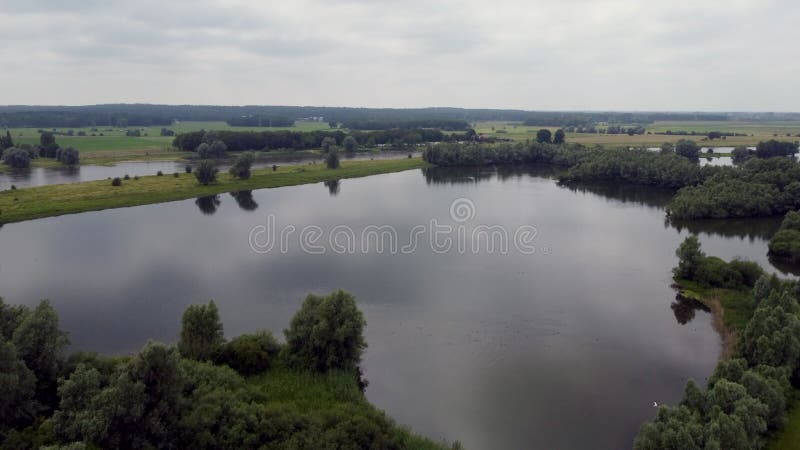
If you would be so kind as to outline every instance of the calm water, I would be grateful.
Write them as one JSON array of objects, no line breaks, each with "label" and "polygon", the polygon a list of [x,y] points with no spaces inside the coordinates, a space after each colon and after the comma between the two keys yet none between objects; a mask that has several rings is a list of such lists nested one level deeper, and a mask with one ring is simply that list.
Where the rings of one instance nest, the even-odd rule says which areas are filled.
[{"label": "calm water", "polygon": [[[628,449],[641,423],[654,415],[653,402],[676,403],[688,378],[703,380],[712,372],[721,346],[707,312],[675,301],[669,270],[676,262],[673,251],[689,230],[665,223],[663,207],[670,194],[638,188],[601,186],[563,187],[546,177],[548,170],[505,171],[479,170],[417,170],[330,183],[257,191],[251,194],[185,201],[31,221],[0,227],[0,293],[10,302],[33,304],[42,297],[53,300],[76,347],[104,352],[133,352],[149,338],[174,343],[185,306],[213,298],[220,307],[227,337],[266,328],[280,335],[307,293],[343,288],[355,294],[366,316],[369,347],[364,360],[369,399],[399,421],[432,438],[458,439],[473,449],[570,448]],[[535,253],[529,256],[510,248],[508,254],[435,252],[423,241],[414,252],[345,254],[304,252],[296,239],[289,240],[288,251],[259,254],[251,250],[249,238],[251,228],[268,223],[267,214],[274,214],[276,227],[317,225],[327,234],[337,225],[348,225],[358,234],[368,225],[391,225],[397,230],[401,246],[409,241],[411,230],[432,220],[469,230],[481,224],[501,226],[512,231],[523,226],[536,226]],[[707,253],[729,258],[740,255],[766,265],[766,239],[777,224],[773,221],[693,224]],[[460,197],[471,200],[475,216],[462,223],[451,218],[451,204]]]},{"label": "calm water", "polygon": [[[137,162],[123,162],[108,166],[92,165],[85,165],[77,167],[67,167],[33,168],[25,170],[10,170],[6,173],[0,173],[0,190],[8,189],[13,185],[19,188],[26,187],[100,180],[128,175],[133,176],[142,176],[155,175],[160,171],[167,175],[177,172],[183,173],[187,164],[193,165],[197,163],[182,161],[141,161]],[[314,163],[320,163],[323,159],[307,154],[273,156],[267,161],[260,161],[254,164],[254,168],[265,167],[273,164],[282,165],[288,165]],[[342,153],[341,158],[345,160],[384,159],[395,159],[407,157],[408,152],[390,151],[384,151],[379,153],[358,153],[350,154]],[[230,165],[223,163],[218,167],[222,170],[227,170]],[[265,158],[271,155],[260,155]],[[419,156],[419,151],[414,153]]]}]

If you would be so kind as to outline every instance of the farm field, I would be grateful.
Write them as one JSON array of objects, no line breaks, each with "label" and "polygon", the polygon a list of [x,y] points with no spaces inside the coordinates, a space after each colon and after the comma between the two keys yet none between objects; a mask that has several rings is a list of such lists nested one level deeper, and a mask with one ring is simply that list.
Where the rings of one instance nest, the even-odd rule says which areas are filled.
[{"label": "farm field", "polygon": [[[731,136],[713,141],[713,146],[732,146],[743,145],[752,146],[761,141],[772,139],[795,141],[800,140],[800,122],[772,122],[694,121],[662,121],[645,126],[647,132],[656,133],[665,132],[669,130],[701,133],[705,134],[712,131],[728,132],[745,134],[748,136]],[[595,144],[617,146],[657,146],[665,142],[674,142],[681,139],[692,139],[704,145],[711,143],[703,140],[704,136],[692,136],[648,134],[630,136],[626,134],[612,134],[567,133],[567,141],[589,145]],[[527,126],[519,123],[501,122],[479,122],[474,125],[477,133],[521,141],[535,138],[538,129],[547,128],[553,132],[560,127]],[[635,124],[620,124],[624,127],[631,126]]]},{"label": "farm field", "polygon": [[[59,133],[65,133],[72,129],[75,135],[71,136],[58,134],[55,139],[61,147],[71,146],[81,151],[81,164],[110,164],[122,161],[151,160],[180,160],[191,153],[177,151],[172,145],[173,136],[160,136],[161,128],[167,128],[177,133],[182,133],[203,130],[268,131],[286,130],[303,131],[328,130],[328,123],[312,122],[299,122],[293,127],[231,127],[226,122],[180,122],[167,127],[156,126],[148,127],[96,127],[94,132],[92,127],[47,129]],[[39,130],[35,128],[11,128],[9,130],[15,143],[37,144],[39,140]],[[139,129],[142,135],[138,137],[126,136],[126,131]],[[85,132],[87,136],[78,136],[78,132]]]}]

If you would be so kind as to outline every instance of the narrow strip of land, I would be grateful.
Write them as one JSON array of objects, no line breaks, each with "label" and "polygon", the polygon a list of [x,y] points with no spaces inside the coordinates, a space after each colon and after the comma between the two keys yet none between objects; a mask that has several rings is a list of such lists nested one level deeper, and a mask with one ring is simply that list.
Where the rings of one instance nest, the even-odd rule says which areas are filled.
[{"label": "narrow strip of land", "polygon": [[250,179],[244,180],[236,179],[225,173],[220,174],[216,183],[205,186],[199,184],[193,174],[181,173],[176,178],[172,173],[161,176],[148,176],[123,181],[121,186],[112,186],[110,181],[106,180],[11,190],[0,192],[0,224],[84,212],[165,202],[235,191],[289,186],[422,168],[429,165],[419,158],[409,158],[396,160],[344,161],[339,169],[329,169],[323,164],[279,167],[275,172],[270,168],[254,170]]}]

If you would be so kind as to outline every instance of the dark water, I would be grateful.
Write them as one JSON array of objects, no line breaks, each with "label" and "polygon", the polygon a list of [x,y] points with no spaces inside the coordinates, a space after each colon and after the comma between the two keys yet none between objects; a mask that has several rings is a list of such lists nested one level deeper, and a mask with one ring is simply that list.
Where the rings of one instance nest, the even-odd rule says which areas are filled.
[{"label": "dark water", "polygon": [[[149,338],[174,343],[185,306],[214,298],[219,305],[227,337],[266,328],[280,335],[308,291],[323,293],[339,287],[354,293],[367,318],[369,347],[364,360],[369,399],[403,424],[433,438],[458,439],[473,449],[571,448],[628,449],[641,423],[654,415],[653,402],[676,403],[688,378],[704,380],[714,367],[721,346],[706,310],[677,300],[669,284],[675,249],[689,230],[699,232],[706,252],[725,258],[745,256],[767,266],[766,238],[775,221],[730,225],[703,223],[687,228],[665,223],[663,205],[669,193],[636,188],[605,186],[563,187],[547,177],[551,170],[442,170],[414,171],[310,185],[60,217],[7,225],[0,229],[0,292],[7,301],[32,305],[41,298],[52,298],[76,347],[104,352],[134,352]],[[326,254],[305,253],[293,233],[285,255],[277,247],[265,255],[252,251],[249,238],[252,227],[269,223],[267,214],[274,214],[276,227],[317,225],[328,235],[339,225],[347,225],[359,234],[369,225],[390,225],[396,228],[402,248],[416,225],[426,226],[432,221],[472,230],[479,225],[499,225],[508,231],[535,226],[535,253],[472,251],[435,253],[424,236],[415,252],[378,253],[373,245],[354,254],[339,254],[325,244]],[[451,218],[451,204],[460,197],[471,200],[475,216],[461,223]]]},{"label": "dark water", "polygon": [[[77,167],[62,167],[34,168],[22,170],[9,170],[4,173],[0,173],[0,190],[7,190],[13,185],[19,188],[37,186],[101,180],[114,177],[155,175],[160,171],[167,175],[177,172],[183,173],[187,164],[195,166],[196,162],[178,161],[137,161],[132,162],[121,162],[110,166],[92,165],[84,165]],[[285,154],[272,156],[266,154],[262,154],[258,156],[263,159],[254,164],[253,168],[266,167],[274,164],[281,165],[288,165],[314,163],[319,163],[323,160],[317,156],[306,154],[289,155]],[[379,153],[341,153],[341,158],[345,160],[386,159],[397,159],[407,157],[408,152],[390,151],[384,151]],[[222,162],[219,166],[221,170],[226,170],[230,167],[230,163]],[[419,155],[417,151],[413,154]]]}]

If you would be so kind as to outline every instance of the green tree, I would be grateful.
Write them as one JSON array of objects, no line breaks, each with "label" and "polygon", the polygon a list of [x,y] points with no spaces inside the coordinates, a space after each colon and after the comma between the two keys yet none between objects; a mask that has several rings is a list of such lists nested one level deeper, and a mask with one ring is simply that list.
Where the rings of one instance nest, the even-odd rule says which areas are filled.
[{"label": "green tree", "polygon": [[0,338],[10,341],[12,338],[14,332],[30,311],[28,308],[22,305],[10,305],[4,302],[3,298],[0,296]]},{"label": "green tree", "polygon": [[336,146],[336,140],[332,137],[328,136],[324,138],[323,138],[321,142],[321,147],[323,152],[328,153],[332,148]]},{"label": "green tree", "polygon": [[56,153],[56,159],[64,164],[69,166],[78,165],[80,161],[79,151],[74,148],[70,146],[65,148],[59,148]]},{"label": "green tree", "polygon": [[191,305],[185,310],[182,320],[182,327],[178,344],[178,348],[181,355],[187,358],[203,361],[213,360],[218,353],[224,341],[223,327],[219,317],[218,310],[213,300],[205,305]]},{"label": "green tree", "polygon": [[229,173],[234,177],[241,179],[249,179],[251,175],[251,169],[252,165],[255,160],[255,154],[251,152],[244,152],[237,156],[236,160],[229,170]]},{"label": "green tree", "polygon": [[30,163],[31,159],[29,152],[23,149],[12,147],[13,148],[6,149],[3,153],[3,162],[7,165],[13,168],[26,168],[30,167]]},{"label": "green tree", "polygon": [[701,148],[693,141],[684,139],[680,139],[675,145],[675,153],[688,159],[695,160],[699,158]]},{"label": "green tree", "polygon": [[542,143],[551,143],[552,138],[551,133],[549,129],[540,129],[537,133],[536,138],[537,142]]},{"label": "green tree", "polygon": [[276,358],[280,350],[280,346],[270,332],[266,331],[262,331],[254,334],[245,334],[235,338],[223,345],[217,359],[218,363],[227,365],[241,374],[246,375],[251,375],[263,372],[271,366]]},{"label": "green tree", "polygon": [[565,143],[565,133],[563,129],[557,129],[555,133],[553,139],[553,143],[559,145]]},{"label": "green tree", "polygon": [[223,141],[219,140],[215,140],[210,144],[209,149],[209,155],[210,157],[219,159],[224,157],[227,150],[227,145]]},{"label": "green tree", "polygon": [[668,142],[664,142],[660,147],[660,154],[665,155],[674,153],[674,147],[672,143]]},{"label": "green tree", "polygon": [[53,133],[49,132],[42,132],[40,135],[40,145],[43,147],[50,147],[55,145],[56,143],[55,137]]},{"label": "green tree", "polygon": [[693,280],[705,259],[705,254],[701,251],[700,242],[696,235],[689,235],[682,243],[676,251],[676,255],[679,259],[678,266],[673,271],[674,277]]},{"label": "green tree", "polygon": [[326,166],[330,169],[338,169],[340,166],[340,161],[337,153],[334,148],[334,150],[328,152],[325,158]]},{"label": "green tree", "polygon": [[292,319],[289,330],[285,330],[287,341],[287,353],[290,360],[296,367],[314,370],[323,372],[336,369],[354,369],[360,361],[363,352],[367,345],[363,333],[366,322],[361,312],[357,307],[353,296],[341,290],[337,290],[326,297],[309,294],[301,308]]},{"label": "green tree", "polygon": [[210,160],[201,160],[194,172],[196,178],[201,185],[207,185],[216,182],[218,170],[215,164]]},{"label": "green tree", "polygon": [[358,145],[358,144],[354,137],[348,135],[343,141],[343,146],[347,152],[353,152],[357,149]]},{"label": "green tree", "polygon": [[42,300],[37,307],[27,314],[13,333],[12,341],[17,350],[19,356],[36,377],[36,398],[47,407],[55,406],[57,399],[56,393],[59,370],[64,358],[64,350],[69,342],[64,332],[59,329],[59,319],[57,313],[48,300]]},{"label": "green tree", "polygon": [[34,399],[36,384],[36,378],[23,361],[19,359],[14,345],[10,342],[0,339],[0,433],[6,428],[23,425],[33,417],[37,411]]}]

